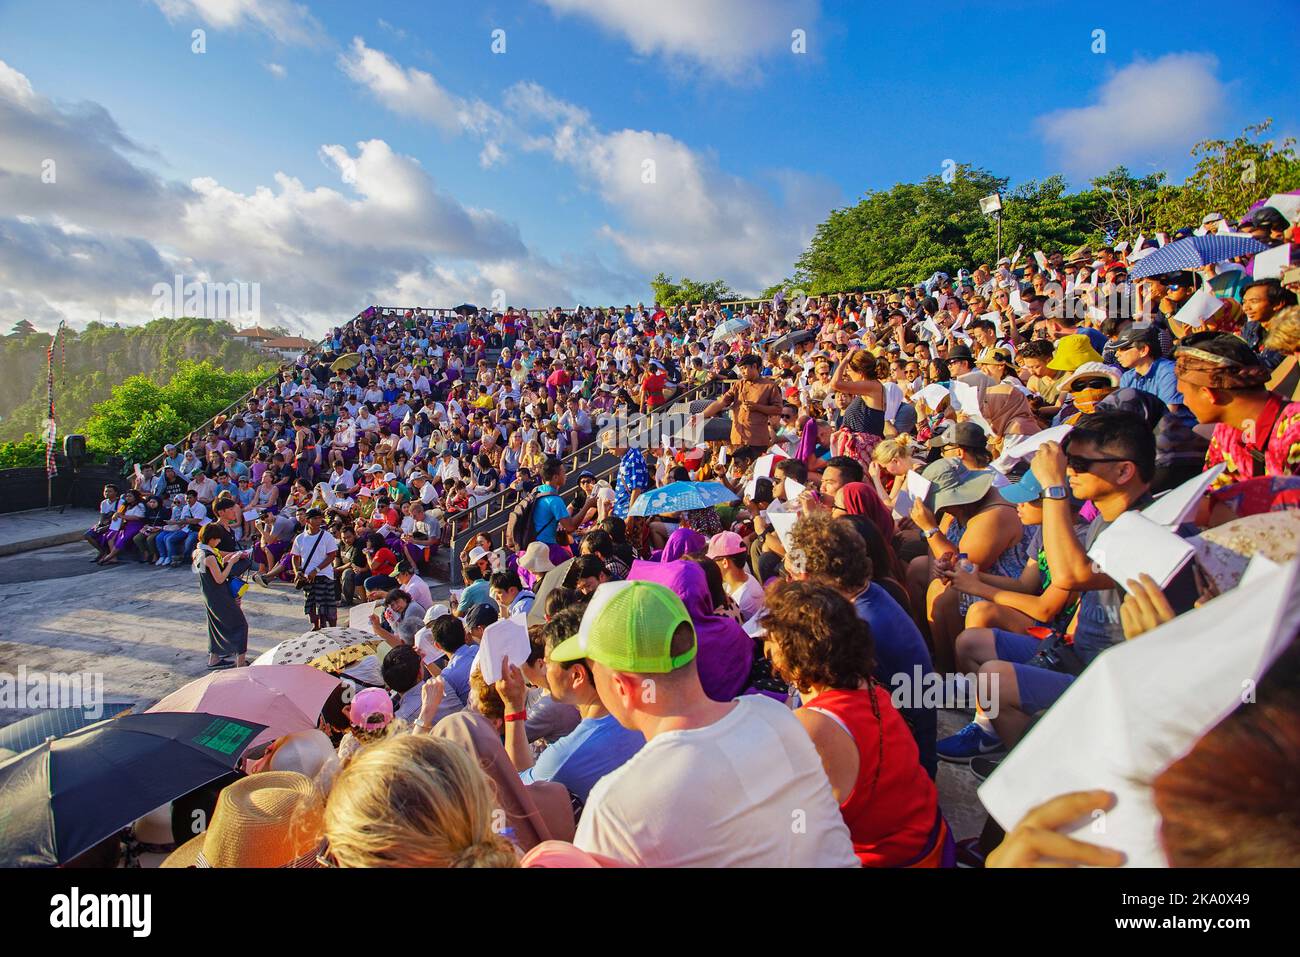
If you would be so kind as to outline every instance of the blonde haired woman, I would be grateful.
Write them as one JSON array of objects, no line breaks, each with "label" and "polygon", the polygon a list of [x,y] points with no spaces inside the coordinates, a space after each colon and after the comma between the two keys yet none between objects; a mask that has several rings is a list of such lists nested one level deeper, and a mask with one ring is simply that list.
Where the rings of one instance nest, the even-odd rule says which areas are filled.
[{"label": "blonde haired woman", "polygon": [[489,780],[462,745],[440,738],[421,735],[404,735],[375,742],[356,755],[334,781],[324,812],[324,834],[327,846],[321,861],[337,867],[435,867],[439,868],[516,867],[519,862],[513,845],[493,829],[495,799]]},{"label": "blonde haired woman", "polygon": [[[896,504],[898,493],[905,485],[907,472],[924,468],[925,463],[913,457],[915,448],[907,436],[882,441],[873,451],[872,460],[868,467],[868,472],[877,493],[891,510]],[[884,483],[888,475],[888,488]]]},{"label": "blonde haired woman", "polygon": [[534,476],[538,475],[545,459],[541,444],[537,439],[531,439],[525,445],[524,451],[520,459],[520,468],[529,468]]}]

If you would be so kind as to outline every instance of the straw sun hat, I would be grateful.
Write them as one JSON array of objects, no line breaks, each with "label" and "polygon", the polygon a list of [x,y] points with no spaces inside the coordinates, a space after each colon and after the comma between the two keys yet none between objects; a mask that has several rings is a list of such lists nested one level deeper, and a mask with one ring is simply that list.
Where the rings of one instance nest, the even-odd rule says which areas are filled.
[{"label": "straw sun hat", "polygon": [[221,791],[207,830],[173,852],[160,866],[167,868],[209,867],[224,868],[270,868],[315,866],[317,843],[312,835],[294,834],[293,817],[298,806],[315,802],[314,786],[309,778],[296,772],[267,771],[242,778]]}]

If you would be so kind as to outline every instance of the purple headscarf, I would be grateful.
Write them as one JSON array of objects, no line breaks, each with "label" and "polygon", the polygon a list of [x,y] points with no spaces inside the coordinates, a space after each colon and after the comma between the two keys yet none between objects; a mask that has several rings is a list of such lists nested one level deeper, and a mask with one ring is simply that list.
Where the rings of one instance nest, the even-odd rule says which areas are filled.
[{"label": "purple headscarf", "polygon": [[654,582],[669,588],[680,597],[692,619],[697,638],[697,666],[702,687],[709,697],[717,701],[730,701],[745,690],[753,663],[754,641],[734,620],[712,614],[712,601],[704,571],[694,562],[687,560],[658,563],[639,560],[633,562],[627,579]]},{"label": "purple headscarf", "polygon": [[818,441],[818,420],[814,417],[810,416],[805,423],[795,453],[794,458],[800,461],[805,461],[816,452]]},{"label": "purple headscarf", "polygon": [[669,536],[660,556],[659,561],[666,563],[676,561],[682,558],[685,554],[703,549],[707,546],[707,540],[699,532],[683,526],[678,528]]}]

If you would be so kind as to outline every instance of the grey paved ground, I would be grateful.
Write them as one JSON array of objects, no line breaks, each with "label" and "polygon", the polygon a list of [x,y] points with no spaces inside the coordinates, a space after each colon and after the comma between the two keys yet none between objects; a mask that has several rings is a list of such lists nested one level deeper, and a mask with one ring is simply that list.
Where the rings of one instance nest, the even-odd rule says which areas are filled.
[{"label": "grey paved ground", "polygon": [[[155,700],[206,672],[206,624],[198,583],[187,567],[163,571],[128,561],[106,569],[95,566],[89,546],[76,543],[0,558],[0,672],[13,674],[21,664],[29,670],[102,673],[104,700]],[[254,587],[245,594],[244,608],[250,624],[249,656],[255,656],[280,641],[309,630],[298,592],[283,584],[269,591]],[[977,835],[983,823],[983,810],[975,796],[976,780],[966,767],[941,763],[938,780],[942,806],[957,838]],[[939,736],[954,732],[967,720],[962,714],[940,712]],[[0,710],[0,727],[25,715],[27,710]],[[449,586],[430,584],[434,599],[445,598]]]},{"label": "grey paved ground", "polygon": [[0,556],[66,541],[75,541],[98,519],[95,510],[67,508],[62,514],[56,509],[44,509],[0,515]]}]

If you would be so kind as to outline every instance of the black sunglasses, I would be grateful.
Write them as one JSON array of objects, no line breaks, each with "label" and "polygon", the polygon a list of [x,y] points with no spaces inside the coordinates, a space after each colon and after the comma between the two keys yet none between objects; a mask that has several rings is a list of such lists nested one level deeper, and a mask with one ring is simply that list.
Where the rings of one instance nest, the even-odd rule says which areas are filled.
[{"label": "black sunglasses", "polygon": [[1111,463],[1128,462],[1132,460],[1123,458],[1108,457],[1090,458],[1066,452],[1067,467],[1074,472],[1082,474],[1091,472],[1093,466],[1103,463]]},{"label": "black sunglasses", "polygon": [[1090,389],[1097,389],[1106,388],[1112,385],[1111,380],[1102,377],[1075,380],[1070,384],[1069,391],[1072,393]]}]

